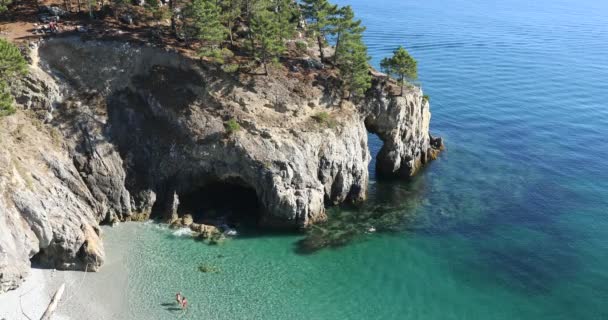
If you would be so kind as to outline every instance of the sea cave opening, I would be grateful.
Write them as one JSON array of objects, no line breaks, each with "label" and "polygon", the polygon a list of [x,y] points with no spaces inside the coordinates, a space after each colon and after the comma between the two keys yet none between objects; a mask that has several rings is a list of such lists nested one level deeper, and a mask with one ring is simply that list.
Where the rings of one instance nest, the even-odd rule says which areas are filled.
[{"label": "sea cave opening", "polygon": [[261,206],[259,202],[256,190],[237,177],[228,179],[215,180],[187,192],[179,193],[179,199],[178,214],[181,216],[188,214],[192,215],[194,222],[212,224],[227,224],[233,226],[247,225],[248,226],[257,226],[261,216]]},{"label": "sea cave opening", "polygon": [[378,135],[373,132],[368,130],[368,146],[371,157],[371,160],[368,166],[369,176],[370,180],[378,180],[377,169],[377,159],[378,155],[384,144]]}]

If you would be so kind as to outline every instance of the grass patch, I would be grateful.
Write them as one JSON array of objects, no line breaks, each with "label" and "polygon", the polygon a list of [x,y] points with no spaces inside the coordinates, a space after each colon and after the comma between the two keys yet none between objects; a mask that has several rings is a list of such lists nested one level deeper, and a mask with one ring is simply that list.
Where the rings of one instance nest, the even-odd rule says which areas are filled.
[{"label": "grass patch", "polygon": [[0,105],[0,117],[8,116],[14,114],[16,111],[16,109],[11,105]]},{"label": "grass patch", "polygon": [[231,135],[241,130],[241,127],[237,121],[234,118],[224,122],[224,126],[227,134]]},{"label": "grass patch", "polygon": [[234,73],[238,71],[240,67],[240,65],[239,64],[229,63],[231,64],[226,64],[222,65],[221,69],[225,72],[228,73]]},{"label": "grass patch", "polygon": [[198,51],[199,56],[206,58],[212,61],[220,64],[224,64],[226,61],[231,59],[234,57],[234,53],[230,50],[226,48],[218,49],[220,48],[204,48]]},{"label": "grass patch", "polygon": [[11,94],[5,81],[0,80],[0,117],[8,116],[13,114],[17,111],[14,106],[14,99]]},{"label": "grass patch", "polygon": [[335,127],[336,126],[336,122],[335,120],[328,112],[322,111],[323,112],[319,112],[312,116],[312,117],[317,123],[326,125],[331,128]]},{"label": "grass patch", "polygon": [[308,50],[308,45],[306,42],[302,41],[299,41],[295,42],[297,54],[303,55],[307,54]]}]

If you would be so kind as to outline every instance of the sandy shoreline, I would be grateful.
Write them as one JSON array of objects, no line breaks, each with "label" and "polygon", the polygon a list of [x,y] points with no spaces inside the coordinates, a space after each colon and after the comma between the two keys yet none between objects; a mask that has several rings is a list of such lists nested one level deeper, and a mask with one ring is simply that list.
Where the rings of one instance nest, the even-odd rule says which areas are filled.
[{"label": "sandy shoreline", "polygon": [[[55,279],[58,275],[56,271],[44,269],[32,269],[26,280],[18,289],[10,291],[0,295],[0,319],[12,320],[13,319],[39,319],[42,314],[45,310],[56,288],[53,288],[52,283],[60,279]],[[59,311],[53,319],[71,319]],[[59,275],[62,279],[65,276]],[[69,278],[73,275],[67,275]]]},{"label": "sandy shoreline", "polygon": [[63,320],[70,319],[128,319],[128,273],[124,259],[128,256],[129,242],[121,245],[106,244],[106,262],[99,272],[64,271],[48,269],[39,269],[33,268],[23,284],[17,289],[0,294],[0,320],[39,319],[48,305],[52,296],[62,283],[66,285],[65,291],[53,319]]},{"label": "sandy shoreline", "polygon": [[0,320],[27,319],[39,319],[49,303],[52,296],[62,283],[66,283],[66,289],[53,319],[61,320],[76,319],[118,319],[123,318],[120,314],[125,311],[121,307],[126,300],[121,299],[124,293],[122,286],[127,284],[123,281],[106,281],[110,272],[88,273],[73,271],[63,271],[43,269],[32,269],[31,274],[19,288],[0,295]]}]

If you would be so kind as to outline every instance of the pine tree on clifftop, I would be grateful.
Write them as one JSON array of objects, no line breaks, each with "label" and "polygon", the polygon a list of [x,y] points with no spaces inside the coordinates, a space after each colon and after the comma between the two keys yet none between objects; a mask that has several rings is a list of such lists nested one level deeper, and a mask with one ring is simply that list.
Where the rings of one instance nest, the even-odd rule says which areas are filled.
[{"label": "pine tree on clifftop", "polygon": [[255,55],[263,64],[266,76],[268,73],[267,63],[277,61],[279,56],[285,51],[284,40],[277,36],[281,29],[281,26],[277,18],[277,14],[272,11],[272,7],[269,8],[260,8],[254,12],[250,23],[251,33],[253,38],[252,45],[258,47],[252,51],[256,54]]},{"label": "pine tree on clifftop", "polygon": [[231,45],[234,45],[233,30],[238,18],[241,16],[243,3],[242,0],[221,0],[220,5],[222,12],[221,18],[222,22],[226,27]]},{"label": "pine tree on clifftop", "polygon": [[269,3],[270,9],[274,14],[274,18],[278,28],[277,38],[281,40],[286,40],[291,39],[294,34],[296,25],[295,18],[298,14],[293,0],[270,0]]},{"label": "pine tree on clifftop", "polygon": [[326,0],[302,0],[301,6],[304,17],[308,21],[308,26],[316,38],[319,47],[321,60],[323,61],[325,57],[323,50],[325,42],[325,37],[330,31],[332,24],[332,17],[338,10],[336,5],[332,5]]},{"label": "pine tree on clifftop", "polygon": [[381,62],[381,66],[387,74],[396,76],[401,86],[401,96],[404,92],[404,87],[407,80],[413,80],[417,79],[417,61],[411,56],[407,50],[400,46],[400,47],[394,50],[392,57],[383,59]]},{"label": "pine tree on clifftop", "polygon": [[331,34],[335,35],[336,39],[335,52],[333,59],[333,63],[336,64],[339,57],[340,47],[344,33],[360,34],[365,31],[365,27],[361,26],[361,20],[355,20],[355,16],[351,6],[346,6],[339,9],[336,14],[331,21],[333,26],[331,30]]},{"label": "pine tree on clifftop", "polygon": [[361,32],[344,32],[341,37],[341,44],[336,53],[337,57],[337,63],[340,74],[344,84],[345,89],[348,93],[348,98],[355,97],[362,97],[371,86],[371,76],[369,72],[369,66],[368,62],[370,58],[367,53],[367,48],[362,39],[362,29],[356,29]]},{"label": "pine tree on clifftop", "polygon": [[225,38],[227,30],[221,23],[221,9],[216,0],[194,0],[184,9],[184,16],[186,19],[186,33],[189,37],[197,39],[204,42],[205,45],[211,48],[216,48]]}]

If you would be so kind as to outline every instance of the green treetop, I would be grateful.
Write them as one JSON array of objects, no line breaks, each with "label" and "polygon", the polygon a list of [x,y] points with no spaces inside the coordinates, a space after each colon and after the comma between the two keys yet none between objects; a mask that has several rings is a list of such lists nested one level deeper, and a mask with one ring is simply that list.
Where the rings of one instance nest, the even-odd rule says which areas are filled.
[{"label": "green treetop", "polygon": [[355,20],[355,16],[351,6],[347,6],[340,8],[334,18],[332,18],[332,23],[333,27],[331,33],[336,36],[336,40],[335,51],[333,62],[336,63],[338,59],[338,54],[340,51],[340,46],[342,39],[342,35],[347,32],[354,34],[359,34],[365,31],[365,27],[361,26],[361,20]]},{"label": "green treetop", "polygon": [[409,54],[407,50],[400,46],[400,47],[395,50],[392,57],[383,59],[381,63],[381,66],[387,74],[396,76],[398,80],[401,85],[401,95],[403,95],[406,80],[413,80],[417,79],[417,61]]},{"label": "green treetop", "polygon": [[255,13],[261,9],[265,9],[264,6],[263,0],[243,0],[242,6],[244,18],[246,23],[248,27],[248,32],[247,36],[250,43],[249,47],[251,52],[251,56],[255,57],[257,53],[256,54],[255,38],[251,26]]},{"label": "green treetop", "polygon": [[215,49],[225,38],[227,30],[221,22],[221,10],[217,0],[193,0],[185,9],[184,15],[187,21],[186,24],[186,32],[189,36],[204,42],[208,46]]},{"label": "green treetop", "polygon": [[27,64],[25,60],[21,54],[18,48],[6,40],[1,38],[0,39],[0,78],[3,80],[8,80],[18,75],[24,75],[27,71]]},{"label": "green treetop", "polygon": [[369,66],[368,62],[370,58],[367,53],[367,48],[362,40],[362,34],[359,32],[343,32],[342,37],[341,44],[336,53],[338,57],[337,62],[339,71],[349,98],[354,96],[355,98],[363,96],[367,90],[371,87],[371,76],[369,72]]},{"label": "green treetop", "polygon": [[26,74],[27,70],[27,64],[17,47],[0,37],[0,116],[8,115],[14,113],[14,109],[13,104],[14,100],[8,88],[8,81],[12,81],[18,77]]},{"label": "green treetop", "polygon": [[297,9],[294,5],[295,4],[293,0],[269,0],[270,10],[274,12],[274,18],[278,28],[278,32],[277,35],[278,39],[283,40],[290,39],[294,34],[296,25]]},{"label": "green treetop", "polygon": [[332,21],[332,17],[337,11],[337,6],[329,3],[328,0],[302,0],[301,8],[305,19],[307,20],[309,29],[314,32],[319,46],[321,60],[325,59],[323,50],[325,41],[325,35],[330,32],[330,29]]},{"label": "green treetop", "polygon": [[276,13],[270,10],[266,7],[255,10],[251,22],[251,33],[253,37],[252,46],[258,46],[253,51],[258,59],[263,63],[266,76],[268,73],[267,63],[278,60],[278,56],[285,51],[284,41],[276,36],[280,31],[280,25],[277,21]]},{"label": "green treetop", "polygon": [[381,71],[387,75],[388,78],[391,74],[392,72],[392,66],[391,68],[392,61],[390,58],[386,57],[381,60],[380,65]]},{"label": "green treetop", "polygon": [[226,26],[230,41],[231,45],[235,44],[234,43],[233,35],[233,31],[236,22],[242,14],[242,10],[243,2],[242,0],[220,0],[220,5],[222,13],[221,19],[223,24]]}]

